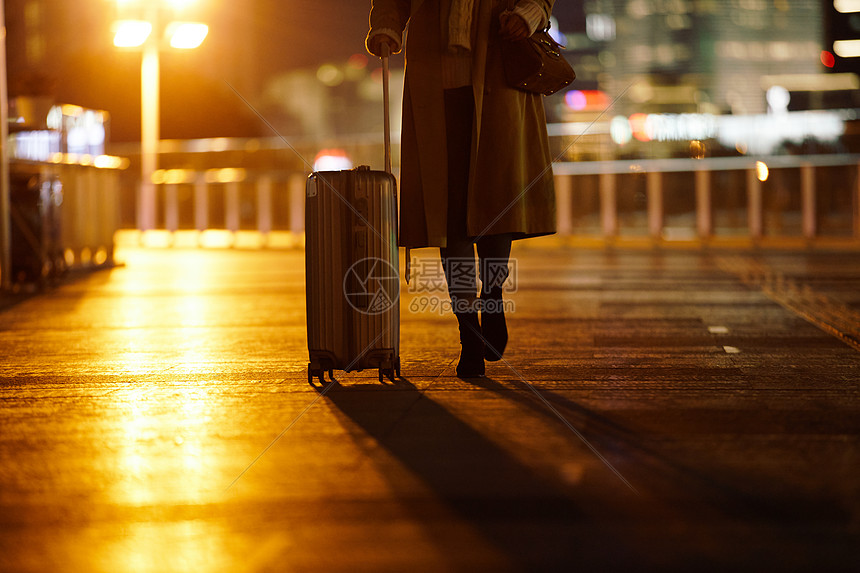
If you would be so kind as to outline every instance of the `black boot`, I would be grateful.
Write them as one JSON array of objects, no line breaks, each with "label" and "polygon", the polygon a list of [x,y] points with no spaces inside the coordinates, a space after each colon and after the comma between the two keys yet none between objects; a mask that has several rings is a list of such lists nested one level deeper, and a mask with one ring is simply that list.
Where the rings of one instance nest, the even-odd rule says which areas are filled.
[{"label": "black boot", "polygon": [[481,298],[482,307],[481,316],[482,332],[486,344],[484,357],[489,361],[497,361],[501,359],[508,341],[508,334],[504,309],[503,293],[505,283],[509,275],[508,265],[510,258],[512,239],[512,235],[508,234],[487,235],[477,241],[477,248],[480,260],[480,271],[482,283]]},{"label": "black boot", "polygon": [[501,360],[508,340],[508,334],[504,309],[504,303],[502,295],[502,288],[498,287],[481,293],[482,310],[481,314],[482,332],[485,341],[484,358],[489,361],[496,361]]},{"label": "black boot", "polygon": [[461,346],[460,358],[456,368],[457,377],[465,379],[470,378],[483,377],[485,373],[484,356],[484,344],[481,334],[481,328],[477,312],[457,313],[459,326]]}]

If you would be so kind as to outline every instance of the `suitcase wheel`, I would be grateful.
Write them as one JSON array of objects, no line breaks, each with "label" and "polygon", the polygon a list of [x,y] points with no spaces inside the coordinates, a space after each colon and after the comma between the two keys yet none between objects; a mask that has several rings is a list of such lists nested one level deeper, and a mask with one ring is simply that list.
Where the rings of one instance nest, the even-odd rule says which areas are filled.
[{"label": "suitcase wheel", "polygon": [[[313,379],[314,377],[318,377],[320,384],[324,386],[326,384],[325,379],[325,370],[321,368],[313,368],[310,363],[308,366],[308,383],[312,386],[314,386]],[[329,370],[329,376],[334,382],[333,371]]]},{"label": "suitcase wheel", "polygon": [[384,382],[384,376],[388,378],[392,382],[390,383],[395,383],[395,375],[399,378],[399,373],[396,374],[395,368],[385,368],[387,369],[380,368],[378,371],[379,378],[379,382],[382,383]]}]

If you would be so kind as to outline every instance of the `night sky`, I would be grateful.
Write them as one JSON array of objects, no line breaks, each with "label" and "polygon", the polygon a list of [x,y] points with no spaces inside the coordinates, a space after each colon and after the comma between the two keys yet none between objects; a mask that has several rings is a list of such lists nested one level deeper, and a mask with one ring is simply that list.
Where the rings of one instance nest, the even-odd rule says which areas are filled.
[{"label": "night sky", "polygon": [[[315,68],[324,63],[343,64],[352,54],[364,52],[370,0],[197,0],[195,16],[209,24],[210,32],[202,47],[186,52],[168,49],[161,52],[161,137],[165,139],[234,136],[254,137],[271,135],[259,119],[244,105],[227,83],[235,87],[251,102],[257,102],[271,79],[292,69]],[[112,46],[111,25],[117,17],[115,0],[89,0],[78,2],[63,0],[42,0],[38,26],[44,38],[44,55],[35,64],[24,56],[28,51],[25,10],[28,0],[6,0],[8,40],[9,95],[47,95],[59,103],[70,103],[111,112],[111,141],[119,142],[140,140],[140,51],[122,51]],[[572,30],[581,26],[581,2],[557,2],[556,13],[563,29]]]}]

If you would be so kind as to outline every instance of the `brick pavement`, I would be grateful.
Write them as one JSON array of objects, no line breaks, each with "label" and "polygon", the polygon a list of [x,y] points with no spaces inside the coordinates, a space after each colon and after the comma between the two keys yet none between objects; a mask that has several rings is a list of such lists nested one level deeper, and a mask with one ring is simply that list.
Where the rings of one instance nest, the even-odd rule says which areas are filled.
[{"label": "brick pavement", "polygon": [[350,373],[324,392],[307,384],[302,252],[298,251],[125,250],[123,267],[88,275],[2,310],[0,323],[0,571],[136,571],[750,570],[848,571],[860,556],[860,353],[854,343],[860,308],[860,254],[578,250],[537,242],[515,248],[517,279],[506,362],[490,364],[486,380],[467,382],[453,376],[458,349],[455,320],[425,305],[427,292],[402,293],[403,377],[397,384],[378,384],[375,372]]}]

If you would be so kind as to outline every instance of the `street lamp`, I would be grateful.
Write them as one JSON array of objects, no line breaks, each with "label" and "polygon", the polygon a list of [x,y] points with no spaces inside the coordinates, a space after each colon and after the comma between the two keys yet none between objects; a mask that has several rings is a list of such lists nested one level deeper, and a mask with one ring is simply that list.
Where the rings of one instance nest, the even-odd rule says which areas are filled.
[{"label": "street lamp", "polygon": [[[158,34],[163,23],[160,12],[162,5],[166,4],[175,11],[183,8],[194,0],[116,0],[121,13],[133,13],[139,18],[117,20],[114,24],[114,45],[121,48],[142,48],[141,79],[141,184],[138,205],[138,228],[144,231],[155,228],[155,187],[152,176],[158,168],[159,120],[159,53],[162,41]],[[170,19],[163,28],[163,40],[173,48],[182,49],[194,49],[201,45],[208,33],[208,26],[202,23]]]}]

